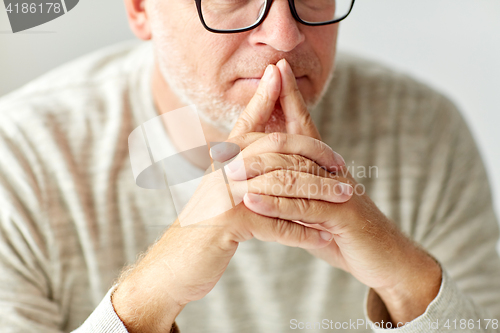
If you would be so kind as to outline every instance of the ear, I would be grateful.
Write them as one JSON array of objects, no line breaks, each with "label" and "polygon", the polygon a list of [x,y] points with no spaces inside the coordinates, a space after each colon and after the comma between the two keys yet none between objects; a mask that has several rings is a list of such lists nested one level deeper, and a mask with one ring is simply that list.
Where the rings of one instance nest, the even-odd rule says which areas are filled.
[{"label": "ear", "polygon": [[150,24],[149,19],[146,12],[146,0],[125,0],[125,5],[130,28],[137,37],[144,40],[148,40],[151,39],[151,35]]}]

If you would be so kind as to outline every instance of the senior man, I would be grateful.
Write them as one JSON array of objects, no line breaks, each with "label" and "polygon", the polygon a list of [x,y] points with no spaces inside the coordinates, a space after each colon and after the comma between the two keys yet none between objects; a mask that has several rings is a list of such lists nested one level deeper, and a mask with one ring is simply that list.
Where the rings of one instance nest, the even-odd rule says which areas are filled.
[{"label": "senior man", "polygon": [[[165,332],[181,330],[185,332],[286,332],[297,329],[321,330],[426,332],[430,331],[497,332],[500,313],[500,261],[495,249],[498,231],[485,170],[469,130],[452,103],[438,93],[405,76],[358,58],[343,56],[335,62],[338,22],[347,16],[355,1],[271,0],[230,1],[220,0],[172,1],[150,0],[125,0],[131,28],[139,38],[153,42],[118,45],[86,57],[54,71],[0,100],[0,267],[0,326],[4,332]],[[204,223],[180,227],[169,192],[145,190],[135,186],[128,158],[127,137],[133,129],[147,120],[189,104],[197,105],[207,143],[225,140],[240,146],[244,159],[227,167],[227,176],[233,184],[248,183],[249,192],[235,208],[207,220],[204,214],[218,200],[209,176],[204,179],[185,209]],[[191,176],[202,174],[205,166],[195,158],[184,159],[178,171]],[[379,173],[368,178],[356,172],[351,166],[376,166]],[[303,193],[299,188],[313,184],[327,192]],[[149,250],[119,276],[120,271],[150,245]],[[285,193],[275,194],[271,185],[286,187]],[[172,149],[177,139],[169,132]],[[366,191],[353,191],[360,183]]]}]

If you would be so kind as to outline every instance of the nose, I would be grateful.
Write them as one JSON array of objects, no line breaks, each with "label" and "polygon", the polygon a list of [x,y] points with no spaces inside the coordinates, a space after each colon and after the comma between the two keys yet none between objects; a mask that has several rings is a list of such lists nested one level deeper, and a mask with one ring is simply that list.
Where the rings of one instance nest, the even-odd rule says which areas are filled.
[{"label": "nose", "polygon": [[267,45],[281,52],[289,52],[303,42],[305,38],[304,34],[300,30],[298,26],[300,23],[295,20],[290,10],[289,5],[287,0],[274,0],[267,16],[260,26],[252,31],[249,38],[252,45]]}]

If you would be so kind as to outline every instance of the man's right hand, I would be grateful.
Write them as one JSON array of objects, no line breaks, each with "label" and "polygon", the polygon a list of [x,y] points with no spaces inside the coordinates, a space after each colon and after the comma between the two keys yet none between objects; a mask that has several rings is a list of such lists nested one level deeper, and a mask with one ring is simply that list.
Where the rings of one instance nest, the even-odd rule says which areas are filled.
[{"label": "man's right hand", "polygon": [[[205,177],[185,209],[189,210],[189,214],[195,214],[197,219],[204,222],[182,227],[177,219],[159,241],[152,246],[144,257],[120,283],[113,295],[112,300],[116,312],[130,332],[168,332],[176,317],[188,302],[200,299],[210,292],[221,277],[235,252],[240,241],[244,241],[254,237],[263,241],[279,242],[284,245],[309,249],[323,248],[330,243],[322,238],[319,230],[288,221],[259,215],[247,209],[243,203],[219,215],[209,219],[202,218],[210,208],[220,204],[217,193],[219,185],[221,191],[226,190],[224,181],[216,178],[215,173]],[[240,118],[237,125],[233,131],[231,141],[250,151],[252,156],[268,154],[304,156],[322,166],[339,166],[339,156],[321,142],[309,137],[302,138],[298,144],[284,145],[263,133],[265,125],[271,114],[280,95],[282,87],[280,71],[275,65],[269,65],[256,93]],[[348,197],[340,196],[338,202],[347,201]],[[310,167],[309,172],[315,171]]]}]

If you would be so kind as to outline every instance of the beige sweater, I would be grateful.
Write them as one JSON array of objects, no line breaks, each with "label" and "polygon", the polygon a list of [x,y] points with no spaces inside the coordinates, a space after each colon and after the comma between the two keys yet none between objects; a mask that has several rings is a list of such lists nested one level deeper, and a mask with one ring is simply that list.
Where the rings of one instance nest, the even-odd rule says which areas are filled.
[{"label": "beige sweater", "polygon": [[[134,128],[157,115],[152,100],[150,82],[152,55],[150,43],[133,43],[117,45],[85,57],[52,72],[0,100],[0,332],[127,332],[110,303],[110,289],[123,266],[133,262],[176,218],[169,190],[142,190],[134,182],[128,155],[127,137]],[[500,320],[500,262],[495,246],[499,234],[484,167],[468,128],[452,103],[440,94],[406,76],[352,56],[340,55],[338,61],[335,78],[323,102],[312,115],[326,143],[343,156],[355,178],[366,187],[369,195],[383,212],[409,236],[424,246],[442,265],[444,272],[441,290],[425,313],[399,332],[499,332],[492,319]],[[182,332],[318,332],[338,329],[347,332],[384,331],[371,328],[366,313],[367,288],[348,274],[314,258],[304,250],[252,240],[240,245],[225,274],[213,290],[202,300],[188,304],[176,320]]]}]

